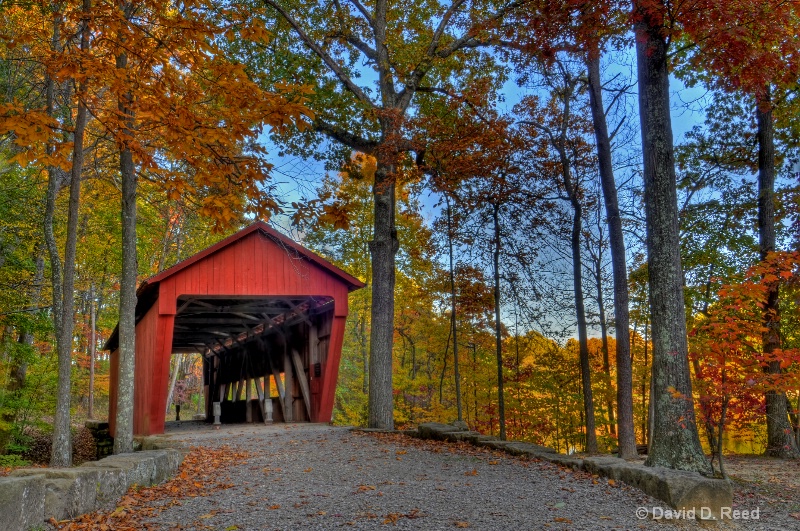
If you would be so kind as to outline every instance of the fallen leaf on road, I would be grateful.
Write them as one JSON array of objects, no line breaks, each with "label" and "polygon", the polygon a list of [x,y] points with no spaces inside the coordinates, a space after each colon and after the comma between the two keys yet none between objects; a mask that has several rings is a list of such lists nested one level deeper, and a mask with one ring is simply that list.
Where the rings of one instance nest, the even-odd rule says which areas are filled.
[{"label": "fallen leaf on road", "polygon": [[[230,488],[233,485],[221,483],[220,478],[229,467],[245,464],[250,453],[238,451],[228,446],[218,448],[193,447],[186,456],[176,476],[163,484],[143,488],[134,486],[123,496],[115,510],[111,512],[100,510],[83,515],[75,519],[54,524],[55,529],[71,531],[84,530],[132,531],[148,528],[145,519],[152,518],[168,507],[180,504],[179,498],[208,496],[219,490]],[[214,510],[200,518],[209,519],[221,510]]]}]

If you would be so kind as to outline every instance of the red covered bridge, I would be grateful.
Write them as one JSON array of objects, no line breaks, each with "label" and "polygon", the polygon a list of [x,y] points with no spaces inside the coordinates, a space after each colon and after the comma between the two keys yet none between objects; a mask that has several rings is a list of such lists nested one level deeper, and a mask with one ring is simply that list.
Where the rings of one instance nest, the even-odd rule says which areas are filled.
[{"label": "red covered bridge", "polygon": [[[206,414],[211,419],[213,402],[221,402],[223,422],[264,420],[271,401],[275,420],[329,422],[331,417],[348,306],[348,293],[365,285],[360,281],[263,223],[258,222],[143,282],[137,291],[134,399],[134,434],[141,435],[163,433],[168,389],[170,358],[173,353],[198,353],[203,356]],[[106,343],[105,349],[112,351],[109,420],[113,435],[115,422],[119,356],[117,329]]]}]

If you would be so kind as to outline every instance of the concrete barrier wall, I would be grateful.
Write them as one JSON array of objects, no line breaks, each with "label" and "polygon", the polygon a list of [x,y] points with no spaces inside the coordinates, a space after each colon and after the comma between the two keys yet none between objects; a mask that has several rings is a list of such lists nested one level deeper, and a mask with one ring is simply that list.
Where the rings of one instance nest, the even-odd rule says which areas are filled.
[{"label": "concrete barrier wall", "polygon": [[62,520],[76,517],[116,501],[133,485],[150,486],[168,479],[179,468],[185,453],[176,449],[160,449],[111,456],[73,468],[56,469],[38,468],[27,468],[15,470],[10,476],[0,478],[0,529],[7,531],[25,530],[43,527],[44,523],[51,518]]}]

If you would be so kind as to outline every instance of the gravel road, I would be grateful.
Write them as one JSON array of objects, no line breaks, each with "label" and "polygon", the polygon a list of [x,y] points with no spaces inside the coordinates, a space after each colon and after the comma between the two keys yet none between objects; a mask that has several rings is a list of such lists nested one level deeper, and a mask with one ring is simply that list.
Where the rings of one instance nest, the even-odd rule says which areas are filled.
[{"label": "gravel road", "polygon": [[[495,530],[559,529],[578,530],[615,529],[694,529],[702,526],[694,522],[639,519],[636,514],[637,507],[663,507],[658,501],[624,485],[610,485],[604,478],[594,478],[584,473],[566,471],[548,463],[525,461],[502,454],[469,447],[422,441],[403,436],[366,434],[340,427],[310,424],[242,425],[227,426],[217,431],[204,424],[189,422],[169,426],[167,433],[188,445],[228,446],[250,452],[252,458],[220,474],[234,487],[200,498],[186,498],[161,512],[154,521],[164,528],[238,530],[355,528],[440,529],[465,528]],[[707,524],[702,527],[716,529],[765,529],[769,527]]]}]

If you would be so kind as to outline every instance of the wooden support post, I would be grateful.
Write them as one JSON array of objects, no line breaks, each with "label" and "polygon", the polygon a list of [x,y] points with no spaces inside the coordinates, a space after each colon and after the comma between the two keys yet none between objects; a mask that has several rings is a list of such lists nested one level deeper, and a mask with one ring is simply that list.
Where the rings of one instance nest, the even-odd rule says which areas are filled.
[{"label": "wooden support post", "polygon": [[[275,380],[276,384],[281,411],[285,411],[285,390],[281,379],[276,367],[272,364],[268,357],[267,362],[269,367]],[[268,375],[265,377],[268,379]]]},{"label": "wooden support post", "polygon": [[255,385],[259,401],[260,410],[262,414],[262,418],[266,424],[267,419],[266,412],[264,408],[264,391],[263,393],[261,378],[257,377],[255,379]]},{"label": "wooden support post", "polygon": [[[265,419],[265,424],[274,422],[273,415],[273,404],[270,398],[266,398],[263,402]],[[265,377],[265,385],[268,385],[268,377]]]},{"label": "wooden support post", "polygon": [[311,418],[310,395],[310,391],[308,383],[300,354],[296,349],[291,349],[292,359],[294,366],[296,377],[300,387],[305,405],[308,420],[312,419]]},{"label": "wooden support post", "polygon": [[313,324],[309,327],[308,348],[308,376],[312,399],[314,403],[314,415],[309,414],[309,422],[318,420],[319,402],[319,396],[321,380],[320,379],[322,372],[320,351],[319,326],[319,318],[312,319]]},{"label": "wooden support post", "polygon": [[216,400],[217,395],[217,376],[216,372],[217,368],[218,360],[217,356],[212,356],[208,361],[209,366],[208,369],[208,387],[206,399],[206,419],[209,420],[213,418],[213,404]]},{"label": "wooden support post", "polygon": [[244,379],[242,379],[237,382],[237,384],[234,401],[241,401],[242,399],[242,394],[244,383]]},{"label": "wooden support post", "polygon": [[222,383],[220,386],[219,398],[219,402],[221,402],[225,401],[226,397],[226,393],[228,389],[226,388],[226,384]]},{"label": "wooden support post", "polygon": [[314,364],[320,362],[318,349],[319,345],[318,330],[316,324],[312,324],[309,328],[309,339],[308,343],[309,351],[309,368],[313,367]]},{"label": "wooden support post", "polygon": [[252,381],[250,378],[246,378],[245,383],[245,389],[246,411],[246,423],[253,423],[251,406],[252,394]]},{"label": "wooden support post", "polygon": [[293,400],[294,380],[291,361],[289,351],[289,347],[284,339],[284,351],[283,355],[284,369],[284,385],[285,389],[284,408],[284,419],[287,423],[293,421]]}]

